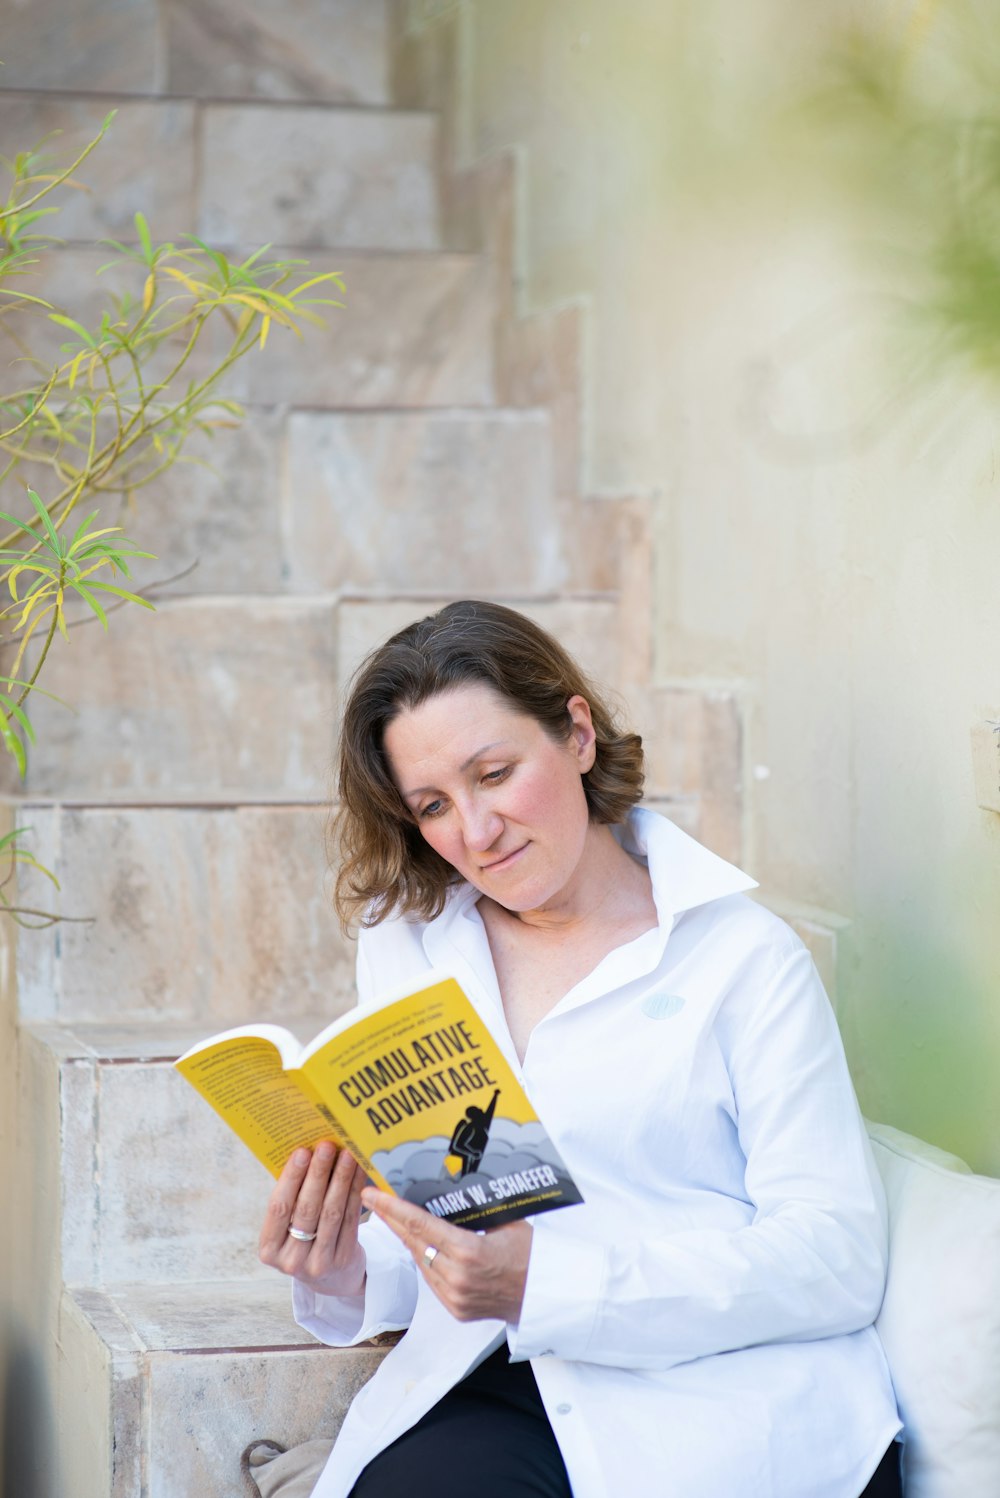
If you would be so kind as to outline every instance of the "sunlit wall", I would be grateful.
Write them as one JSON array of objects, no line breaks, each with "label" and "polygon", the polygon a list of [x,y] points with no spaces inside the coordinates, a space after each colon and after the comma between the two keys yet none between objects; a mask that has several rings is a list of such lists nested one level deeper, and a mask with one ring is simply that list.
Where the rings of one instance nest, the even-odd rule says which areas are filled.
[{"label": "sunlit wall", "polygon": [[657,496],[657,680],[738,684],[747,722],[747,862],[771,902],[838,930],[837,1009],[865,1111],[961,1153],[978,1168],[1000,1173],[1000,814],[977,807],[970,746],[972,725],[1000,714],[1000,487],[996,472],[1000,384],[982,350],[955,350],[923,306],[940,194],[953,209],[956,167],[946,142],[921,159],[902,119],[889,128],[857,103],[884,61],[893,87],[905,68],[911,97],[962,112],[990,93],[987,52],[976,40],[977,15],[941,5],[867,7],[860,63],[844,37],[851,7],[757,0],[738,6],[715,0],[467,0],[467,4],[411,4],[410,27],[456,26],[460,91],[453,126],[460,165],[514,145],[522,150],[521,274],[525,308],[583,298],[590,305],[585,486],[595,501],[628,493]]}]

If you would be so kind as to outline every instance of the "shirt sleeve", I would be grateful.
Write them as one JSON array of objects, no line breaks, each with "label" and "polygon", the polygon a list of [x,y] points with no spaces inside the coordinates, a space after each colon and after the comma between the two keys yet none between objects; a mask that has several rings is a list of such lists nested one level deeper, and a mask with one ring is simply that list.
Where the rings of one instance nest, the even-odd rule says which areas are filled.
[{"label": "shirt sleeve", "polygon": [[799,944],[773,960],[771,981],[741,985],[720,1007],[714,1030],[730,1075],[740,1145],[746,1159],[745,1194],[755,1210],[751,1223],[735,1231],[694,1228],[640,1240],[628,1234],[627,1200],[623,1197],[622,1238],[610,1244],[567,1235],[551,1215],[535,1222],[522,1315],[507,1337],[516,1360],[551,1353],[564,1358],[630,1368],[664,1369],[701,1357],[764,1343],[810,1340],[852,1332],[872,1324],[882,1300],[887,1262],[887,1235],[884,1196],[852,1087],[836,1022],[808,952]]},{"label": "shirt sleeve", "polygon": [[359,1237],[366,1255],[366,1276],[364,1294],[354,1297],[323,1295],[297,1280],[293,1281],[293,1312],[296,1322],[320,1341],[332,1346],[352,1346],[385,1331],[403,1329],[409,1326],[416,1305],[417,1289],[417,1271],[412,1259],[392,1232],[375,1219],[361,1226]]},{"label": "shirt sleeve", "polygon": [[[409,1326],[415,1308],[417,1295],[417,1270],[412,1258],[396,1236],[382,1223],[373,1218],[362,1224],[358,1235],[367,1259],[364,1294],[352,1298],[320,1294],[299,1280],[293,1281],[293,1313],[295,1321],[319,1340],[331,1346],[351,1346],[385,1331],[403,1329]],[[359,932],[356,974],[359,1003],[363,1007],[374,998],[372,977],[366,953],[365,930]]]}]

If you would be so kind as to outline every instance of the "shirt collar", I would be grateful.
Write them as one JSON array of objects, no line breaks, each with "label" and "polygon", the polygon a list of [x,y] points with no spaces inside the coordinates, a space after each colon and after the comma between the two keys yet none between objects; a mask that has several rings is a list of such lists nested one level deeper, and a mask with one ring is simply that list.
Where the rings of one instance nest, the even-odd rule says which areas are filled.
[{"label": "shirt collar", "polygon": [[[660,925],[668,929],[680,913],[720,898],[757,887],[757,881],[735,866],[713,853],[663,815],[644,807],[635,807],[629,813],[625,822],[612,830],[626,851],[645,860],[648,866]],[[446,928],[463,915],[480,897],[480,890],[463,880],[449,894],[445,910],[431,925]]]},{"label": "shirt collar", "polygon": [[757,886],[756,880],[709,850],[662,815],[643,807],[635,807],[626,820],[615,832],[625,850],[645,859],[649,869],[660,925],[667,926],[682,912],[732,894],[744,892]]},{"label": "shirt collar", "polygon": [[[623,825],[612,829],[627,851],[647,861],[658,918],[657,925],[607,956],[563,997],[546,1018],[565,1013],[608,991],[608,969],[613,966],[620,982],[642,981],[660,962],[677,916],[682,912],[755,886],[756,881],[708,850],[661,815],[643,808],[634,808]],[[481,893],[465,880],[452,890],[443,913],[423,929],[423,946],[431,965],[454,973],[472,999],[486,1010],[497,1012],[496,1034],[503,1037],[509,1061],[520,1069],[503,1018],[503,1008],[485,929],[478,912],[471,910]]]}]

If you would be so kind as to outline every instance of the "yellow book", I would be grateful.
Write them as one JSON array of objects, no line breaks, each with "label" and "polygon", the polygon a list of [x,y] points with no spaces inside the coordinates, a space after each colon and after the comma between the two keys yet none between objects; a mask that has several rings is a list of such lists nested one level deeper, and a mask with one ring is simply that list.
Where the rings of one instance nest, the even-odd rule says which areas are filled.
[{"label": "yellow book", "polygon": [[282,1027],[264,1024],[228,1030],[194,1046],[174,1064],[276,1177],[295,1148],[330,1139],[350,1152],[375,1184],[425,1208],[439,1217],[470,1229],[491,1226],[582,1201],[579,1191],[492,1034],[455,979],[433,971],[423,975],[420,985],[375,1008],[341,1017],[304,1046]]}]

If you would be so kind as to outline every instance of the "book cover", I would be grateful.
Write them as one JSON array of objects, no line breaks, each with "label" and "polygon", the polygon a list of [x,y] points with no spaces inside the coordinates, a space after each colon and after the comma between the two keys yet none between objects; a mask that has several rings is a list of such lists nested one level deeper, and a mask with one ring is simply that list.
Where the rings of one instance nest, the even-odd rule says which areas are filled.
[{"label": "book cover", "polygon": [[330,1138],[349,1151],[375,1184],[457,1225],[480,1229],[583,1200],[562,1159],[492,1034],[454,978],[433,973],[425,975],[419,988],[371,1010],[344,1016],[303,1047],[283,1028],[261,1024],[224,1032],[191,1049],[174,1064],[276,1176],[294,1148]]}]

